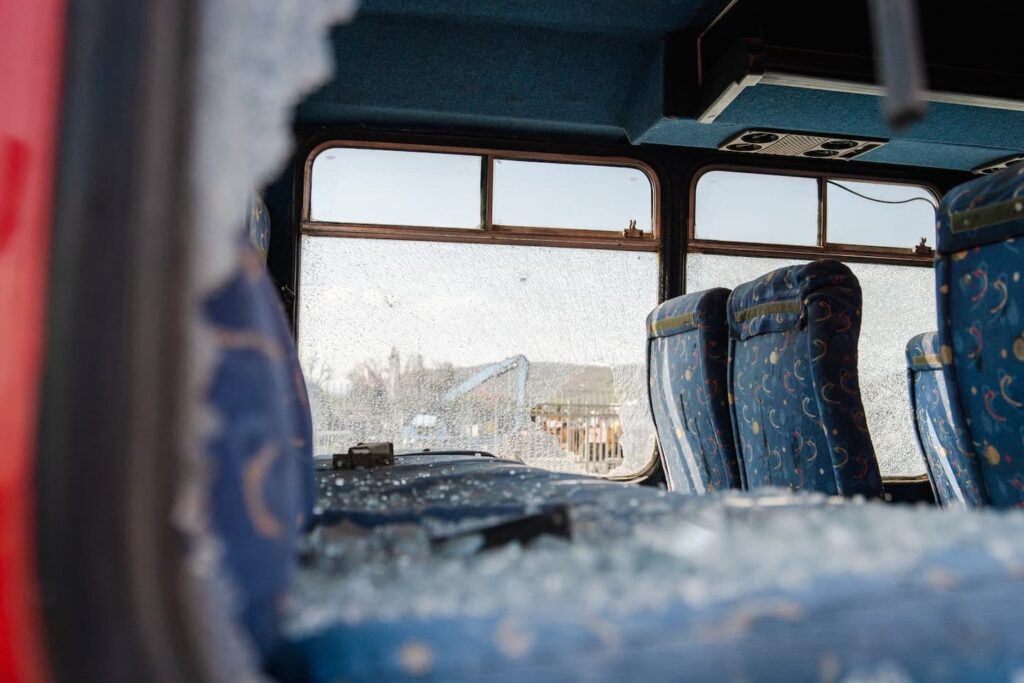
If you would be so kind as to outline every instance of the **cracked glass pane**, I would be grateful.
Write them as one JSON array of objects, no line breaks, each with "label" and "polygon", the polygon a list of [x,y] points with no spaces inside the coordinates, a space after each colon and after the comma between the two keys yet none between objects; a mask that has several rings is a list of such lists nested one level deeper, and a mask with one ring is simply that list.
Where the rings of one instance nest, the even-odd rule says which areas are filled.
[{"label": "cracked glass pane", "polygon": [[317,453],[340,452],[360,441],[393,441],[397,450],[480,449],[550,469],[582,473],[627,475],[644,471],[654,455],[654,429],[646,393],[644,317],[657,302],[658,280],[657,254],[644,252],[304,236],[302,242],[298,342],[312,405]]},{"label": "cracked glass pane", "polygon": [[[913,335],[936,329],[934,271],[930,268],[873,264],[847,263],[862,285],[863,313],[859,345],[859,380],[869,429],[882,475],[888,477],[925,475],[926,470],[914,433],[906,379],[905,344]],[[700,254],[688,254],[686,271],[687,291],[698,291],[715,287],[733,288],[773,270],[807,261],[739,256]]]}]

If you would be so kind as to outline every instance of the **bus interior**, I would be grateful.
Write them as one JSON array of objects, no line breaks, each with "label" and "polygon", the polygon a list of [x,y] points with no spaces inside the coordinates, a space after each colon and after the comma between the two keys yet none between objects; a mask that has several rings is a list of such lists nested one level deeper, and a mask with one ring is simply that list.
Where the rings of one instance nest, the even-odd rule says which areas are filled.
[{"label": "bus interior", "polygon": [[[1021,681],[1024,671],[1024,428],[1024,282],[1016,239],[1024,230],[1024,61],[1019,46],[1022,10],[995,0],[956,5],[910,0],[505,0],[202,0],[146,2],[45,0],[11,34],[54,24],[51,40],[23,45],[61,56],[42,63],[54,130],[33,214],[0,207],[0,269],[36,263],[31,297],[24,273],[0,279],[31,341],[0,354],[17,360],[27,409],[5,481],[12,549],[5,552],[0,627],[11,634],[0,672],[9,681],[624,681]],[[16,197],[23,146],[0,118],[0,189]]]}]

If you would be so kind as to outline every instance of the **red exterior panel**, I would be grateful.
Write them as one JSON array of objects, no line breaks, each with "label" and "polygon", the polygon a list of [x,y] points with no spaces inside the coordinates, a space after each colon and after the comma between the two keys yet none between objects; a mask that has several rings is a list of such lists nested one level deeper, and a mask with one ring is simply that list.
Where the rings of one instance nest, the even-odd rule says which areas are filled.
[{"label": "red exterior panel", "polygon": [[51,221],[65,5],[64,0],[0,0],[0,682],[39,682],[47,679],[35,568],[33,517],[34,442],[46,298],[48,239]]}]

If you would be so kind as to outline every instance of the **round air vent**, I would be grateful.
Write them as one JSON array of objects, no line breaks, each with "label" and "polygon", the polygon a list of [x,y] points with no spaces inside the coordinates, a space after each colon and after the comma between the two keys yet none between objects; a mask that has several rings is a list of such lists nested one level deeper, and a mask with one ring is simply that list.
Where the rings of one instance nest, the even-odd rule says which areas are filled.
[{"label": "round air vent", "polygon": [[821,148],[828,150],[847,150],[858,146],[858,142],[851,140],[833,140],[822,144]]},{"label": "round air vent", "polygon": [[771,133],[757,132],[745,135],[741,137],[741,141],[747,143],[760,144],[760,145],[772,143],[779,139],[779,135]]},{"label": "round air vent", "polygon": [[886,141],[861,138],[853,136],[832,136],[807,133],[749,129],[734,134],[718,144],[718,150],[765,155],[827,159],[835,161],[851,159],[862,155],[883,145]]}]

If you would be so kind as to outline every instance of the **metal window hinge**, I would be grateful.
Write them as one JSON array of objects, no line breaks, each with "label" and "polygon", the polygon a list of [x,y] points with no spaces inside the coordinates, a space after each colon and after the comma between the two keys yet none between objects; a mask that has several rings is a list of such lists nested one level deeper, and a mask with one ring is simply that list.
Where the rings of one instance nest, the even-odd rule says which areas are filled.
[{"label": "metal window hinge", "polygon": [[631,219],[627,228],[623,230],[623,236],[629,238],[642,238],[644,234],[643,230],[638,229],[636,226],[636,219]]},{"label": "metal window hinge", "polygon": [[281,303],[284,307],[284,310],[291,314],[291,312],[295,310],[295,291],[287,285],[281,285],[277,290],[281,296]]}]

